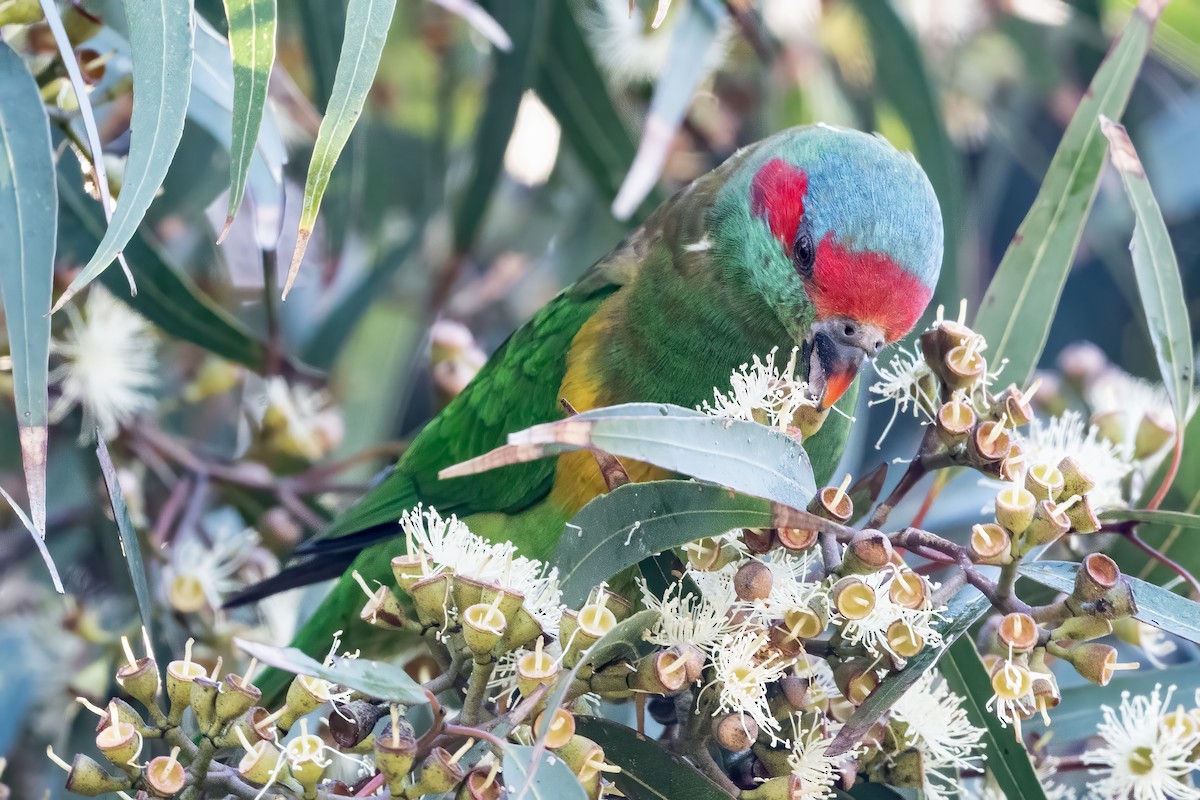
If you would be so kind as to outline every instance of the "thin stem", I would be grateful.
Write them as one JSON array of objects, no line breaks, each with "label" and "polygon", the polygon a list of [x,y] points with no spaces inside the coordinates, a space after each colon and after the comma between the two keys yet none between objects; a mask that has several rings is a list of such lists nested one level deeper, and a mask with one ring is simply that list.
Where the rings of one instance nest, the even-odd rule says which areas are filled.
[{"label": "thin stem", "polygon": [[1150,510],[1155,510],[1159,508],[1170,488],[1178,472],[1181,463],[1183,440],[1183,430],[1177,430],[1175,434],[1175,444],[1173,451],[1171,463],[1160,487],[1146,507]]},{"label": "thin stem", "polygon": [[1200,598],[1200,581],[1183,566],[1152,546],[1140,537],[1135,530],[1126,534],[1126,538],[1137,547],[1173,571],[1189,584],[1194,594]]},{"label": "thin stem", "polygon": [[1002,566],[999,580],[997,584],[997,597],[1003,602],[1008,602],[1013,596],[1015,585],[1019,574],[1020,558],[1013,558],[1010,562]]},{"label": "thin stem", "polygon": [[929,470],[922,457],[919,456],[911,462],[899,481],[885,500],[876,508],[869,521],[867,527],[878,529],[884,525],[897,504],[903,499],[928,472]]},{"label": "thin stem", "polygon": [[486,698],[487,686],[495,667],[495,662],[490,660],[483,662],[475,660],[469,680],[468,690],[460,717],[461,724],[468,726],[475,725],[482,721],[483,709]]}]

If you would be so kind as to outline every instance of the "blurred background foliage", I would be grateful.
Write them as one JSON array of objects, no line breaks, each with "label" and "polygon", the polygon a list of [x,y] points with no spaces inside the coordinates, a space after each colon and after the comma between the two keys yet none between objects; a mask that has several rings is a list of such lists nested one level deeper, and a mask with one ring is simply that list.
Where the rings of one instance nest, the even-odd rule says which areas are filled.
[{"label": "blurred background foliage", "polygon": [[[946,214],[947,252],[937,302],[975,306],[1036,193],[1071,113],[1133,5],[1123,0],[675,0],[658,30],[650,27],[656,3],[624,0],[488,0],[480,3],[512,41],[506,53],[457,12],[472,4],[410,0],[397,6],[366,108],[336,166],[294,288],[284,304],[272,303],[292,252],[313,142],[332,91],[347,11],[341,0],[301,0],[279,6],[277,58],[246,205],[219,246],[229,187],[230,61],[220,0],[197,0],[196,66],[182,141],[157,200],[126,253],[142,291],[128,302],[158,329],[159,395],[156,424],[218,464],[268,446],[272,471],[310,476],[312,463],[352,458],[347,493],[360,489],[396,452],[379,443],[402,443],[518,324],[607,250],[659,200],[753,140],[782,128],[819,121],[871,130],[914,152],[931,177]],[[76,442],[77,419],[50,429],[48,541],[71,599],[66,615],[51,595],[29,538],[3,504],[0,515],[0,752],[11,755],[7,781],[37,796],[47,786],[40,750],[85,735],[91,721],[61,712],[74,695],[104,697],[118,633],[136,619],[127,573],[91,449]],[[266,571],[332,508],[323,495],[283,498],[245,479],[193,470],[184,502],[151,477],[176,468],[144,431],[114,444],[135,523],[147,530],[155,592],[171,593],[173,560],[209,559],[222,579],[239,585]],[[1195,170],[1195,142],[1200,141],[1200,4],[1179,0],[1166,7],[1125,117],[1170,227],[1193,320],[1200,318],[1200,179]],[[1131,214],[1116,174],[1107,169],[1042,360],[1049,365],[1064,345],[1087,338],[1134,375],[1156,379],[1156,366],[1129,263]],[[131,107],[124,9],[113,0],[85,0],[84,7],[104,23],[85,46],[106,59],[92,93],[112,184],[119,189]],[[61,287],[92,254],[105,226],[74,158],[59,160],[60,215],[57,278]],[[262,441],[272,389],[252,372],[265,370],[331,394],[306,400],[317,445],[296,452]],[[55,108],[54,142],[63,147],[75,108],[33,26],[11,42],[44,65],[42,94]],[[904,425],[880,453],[873,448],[884,418],[858,426],[846,466],[856,473],[913,449],[918,426]],[[11,403],[0,401],[0,485],[23,499],[22,467]],[[177,595],[161,623],[174,637],[206,628],[212,654],[233,634],[212,615],[190,616]],[[292,599],[252,622],[285,639],[302,600]],[[982,504],[965,492],[941,512],[947,526]],[[100,279],[119,298],[129,297],[119,268]],[[137,517],[146,507],[172,508],[169,521]],[[209,389],[227,379],[239,383],[236,397]],[[196,527],[195,551],[181,547]]]}]

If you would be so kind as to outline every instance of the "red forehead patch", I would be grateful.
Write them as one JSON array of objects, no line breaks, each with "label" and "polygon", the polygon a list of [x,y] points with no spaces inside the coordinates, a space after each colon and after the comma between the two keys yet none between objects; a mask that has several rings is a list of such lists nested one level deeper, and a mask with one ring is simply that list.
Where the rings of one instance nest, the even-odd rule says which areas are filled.
[{"label": "red forehead patch", "polygon": [[853,252],[841,246],[828,232],[819,244],[813,279],[808,284],[808,291],[816,309],[818,319],[840,316],[879,326],[889,343],[897,341],[912,329],[928,304],[933,291],[886,255],[873,252]]},{"label": "red forehead patch", "polygon": [[764,164],[754,176],[750,187],[752,213],[765,219],[774,237],[790,252],[800,222],[804,212],[804,198],[807,191],[808,179],[804,170],[776,157]]}]

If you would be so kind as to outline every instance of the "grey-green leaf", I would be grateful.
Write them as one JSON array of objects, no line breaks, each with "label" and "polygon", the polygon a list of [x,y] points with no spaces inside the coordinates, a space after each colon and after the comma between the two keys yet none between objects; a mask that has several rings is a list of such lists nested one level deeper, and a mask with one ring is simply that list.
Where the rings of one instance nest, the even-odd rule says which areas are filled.
[{"label": "grey-green leaf", "polygon": [[[922,652],[908,661],[904,669],[887,675],[872,694],[858,707],[827,749],[828,755],[837,755],[851,750],[865,734],[926,671],[934,667],[946,650],[927,646]],[[966,585],[949,602],[942,621],[935,626],[941,634],[949,650],[950,645],[967,631],[991,606],[986,597],[972,587]]]},{"label": "grey-green leaf", "polygon": [[702,538],[745,527],[769,527],[784,524],[789,510],[765,500],[734,492],[724,487],[687,481],[659,481],[627,484],[591,501],[568,522],[549,563],[558,568],[564,604],[576,608],[595,586],[651,555]]},{"label": "grey-green leaf", "polygon": [[1101,514],[1100,519],[1104,522],[1114,522],[1133,521],[1143,523],[1178,527],[1182,529],[1195,530],[1200,530],[1200,515],[1182,512],[1161,510],[1137,509],[1112,509]]},{"label": "grey-green leaf", "polygon": [[56,311],[108,267],[135,234],[165,177],[183,132],[192,77],[194,25],[191,0],[126,0],[125,7],[133,67],[134,102],[130,123],[130,142],[122,188],[110,223],[95,253],[53,307]]},{"label": "grey-green leaf", "polygon": [[361,114],[382,54],[395,5],[395,0],[349,0],[346,13],[346,26],[332,94],[319,129],[308,172],[296,246],[283,291],[285,299],[294,282],[335,164]]},{"label": "grey-green leaf", "polygon": [[634,660],[648,651],[649,647],[642,635],[658,623],[661,616],[660,612],[650,609],[644,609],[623,620],[615,626],[588,650],[585,662],[597,669],[619,658]]},{"label": "grey-green leaf", "polygon": [[503,751],[503,762],[502,775],[510,796],[515,800],[526,798],[533,800],[586,800],[587,795],[578,779],[564,761],[542,748],[512,744],[505,744]]},{"label": "grey-green leaf", "polygon": [[294,674],[321,678],[336,684],[360,691],[379,701],[409,705],[425,704],[428,700],[425,690],[401,668],[388,663],[356,658],[334,657],[329,666],[317,661],[293,647],[280,648],[235,637],[234,643],[237,648],[266,665]]},{"label": "grey-green leaf", "polygon": [[1164,384],[1174,407],[1178,430],[1182,432],[1192,403],[1194,368],[1193,348],[1188,311],[1177,260],[1163,216],[1136,151],[1124,128],[1103,116],[1100,121],[1102,131],[1109,141],[1111,158],[1120,174],[1135,217],[1134,235],[1130,246],[1134,271],[1151,338]]},{"label": "grey-green leaf", "polygon": [[50,339],[50,310],[57,231],[57,193],[48,118],[36,83],[20,57],[0,41],[0,244],[0,293],[3,297],[12,367],[13,388],[25,476],[35,537],[45,536],[48,402],[48,366]]},{"label": "grey-green leaf", "polygon": [[[1182,597],[1168,590],[1136,578],[1125,576],[1132,589],[1137,609],[1133,616],[1140,621],[1194,642],[1200,643],[1200,603]],[[1044,561],[1022,565],[1020,575],[1059,591],[1070,592],[1080,565],[1072,562]]]},{"label": "grey-green leaf", "polygon": [[1134,10],[1125,29],[1100,66],[1066,130],[1032,206],[1008,248],[990,284],[975,319],[974,328],[988,340],[988,357],[994,366],[1007,358],[1004,379],[1021,385],[1030,377],[1042,351],[1096,191],[1106,146],[1097,121],[1100,114],[1119,119],[1127,103],[1151,39],[1158,12],[1158,3],[1143,3]]},{"label": "grey-green leaf", "polygon": [[599,717],[577,716],[576,721],[576,732],[594,741],[603,748],[607,761],[622,769],[611,777],[626,797],[638,800],[673,800],[678,797],[693,800],[728,800],[728,794],[681,757],[667,750],[660,744],[619,723]]},{"label": "grey-green leaf", "polygon": [[143,626],[148,633],[152,634],[153,609],[138,536],[129,514],[116,471],[103,436],[96,430],[97,444],[96,454],[121,542],[121,549],[126,561]]},{"label": "grey-green leaf", "polygon": [[231,146],[231,184],[226,226],[227,231],[242,201],[267,98],[268,83],[275,55],[276,0],[223,0],[229,28],[228,38],[233,65],[233,118]]},{"label": "grey-green leaf", "polygon": [[965,699],[964,707],[972,724],[987,731],[984,738],[986,767],[997,783],[1003,796],[1012,800],[1045,800],[1045,792],[1023,744],[1019,741],[1011,724],[1005,727],[994,713],[985,707],[993,692],[990,677],[974,645],[969,638],[963,638],[948,648],[946,654],[939,663],[939,668],[951,689]]},{"label": "grey-green leaf", "polygon": [[753,422],[724,419],[674,405],[645,403],[631,403],[585,412],[557,422],[540,425],[509,435],[509,444],[477,458],[442,471],[440,478],[455,477],[584,448],[597,450],[646,463],[800,509],[805,508],[817,490],[808,456],[799,442],[781,432]]}]

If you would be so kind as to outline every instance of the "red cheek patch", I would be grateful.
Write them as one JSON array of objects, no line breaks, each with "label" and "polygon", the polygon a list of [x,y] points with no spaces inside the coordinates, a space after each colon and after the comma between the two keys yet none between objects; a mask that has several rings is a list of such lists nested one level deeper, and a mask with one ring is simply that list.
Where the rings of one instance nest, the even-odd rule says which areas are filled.
[{"label": "red cheek patch", "polygon": [[750,189],[752,210],[755,215],[765,219],[773,235],[785,248],[789,254],[804,211],[804,200],[808,183],[807,175],[803,170],[779,158],[775,158],[764,164],[754,176]]},{"label": "red cheek patch", "polygon": [[814,303],[818,319],[839,316],[880,326],[889,343],[897,341],[912,329],[928,304],[933,291],[885,255],[873,252],[851,252],[835,241],[832,234],[826,233],[818,247],[814,276],[808,285],[808,292]]}]

